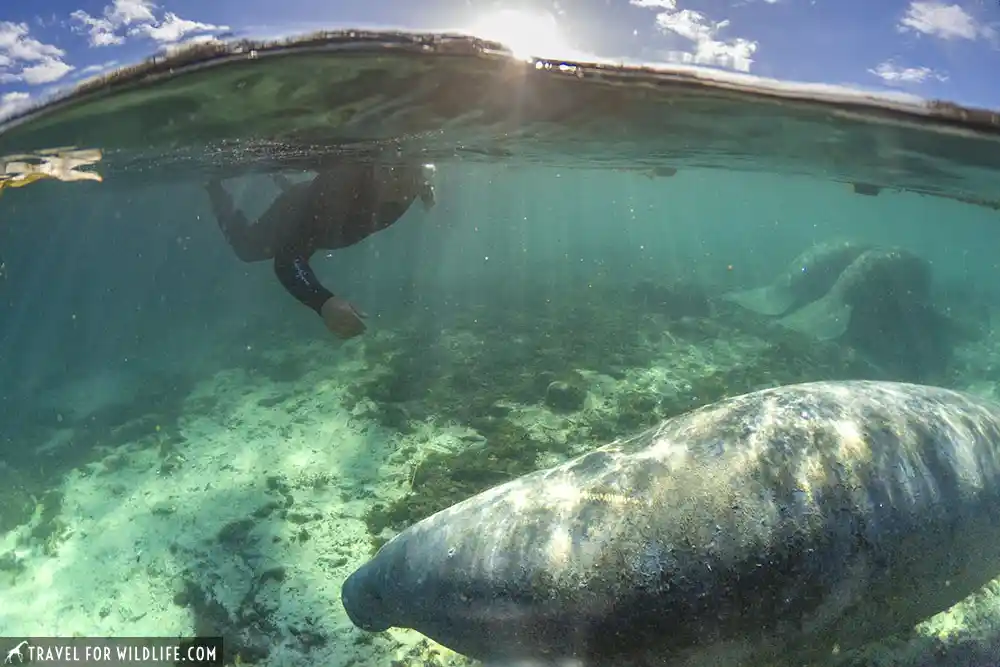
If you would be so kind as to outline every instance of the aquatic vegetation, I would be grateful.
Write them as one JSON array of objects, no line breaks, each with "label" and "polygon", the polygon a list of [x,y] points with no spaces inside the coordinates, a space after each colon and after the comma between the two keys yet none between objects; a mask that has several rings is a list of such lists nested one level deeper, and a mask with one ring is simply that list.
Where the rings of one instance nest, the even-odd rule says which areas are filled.
[{"label": "aquatic vegetation", "polygon": [[45,555],[52,556],[56,554],[60,544],[69,529],[61,515],[63,496],[61,491],[53,489],[49,491],[38,501],[38,505],[35,510],[35,519],[32,524],[28,539],[28,544],[34,543],[39,545]]},{"label": "aquatic vegetation", "polygon": [[[417,345],[406,332],[365,346],[365,356],[379,370],[348,389],[352,407],[367,399],[378,411],[371,414],[388,428],[411,433],[415,421],[456,422],[474,430],[482,441],[455,452],[432,452],[416,460],[408,489],[398,499],[374,505],[365,518],[377,546],[383,542],[385,529],[396,531],[480,491],[537,469],[541,458],[559,460],[721,398],[771,386],[817,379],[877,378],[882,376],[853,350],[833,343],[818,343],[720,302],[715,317],[681,319],[649,309],[644,287],[643,298],[629,303],[620,292],[604,295],[617,306],[611,311],[596,300],[565,313],[558,309],[496,321],[481,312],[439,330],[434,346],[426,336]],[[571,405],[551,405],[553,384],[582,398]],[[549,410],[555,426],[539,430],[536,410]],[[557,348],[532,343],[551,339],[565,342]],[[606,381],[592,387],[590,378],[604,376]],[[587,321],[586,329],[577,329],[578,319]]]},{"label": "aquatic vegetation", "polygon": [[[30,487],[25,484],[24,476],[16,473],[8,466],[4,466],[0,471],[0,479],[4,484],[5,491],[0,498],[0,532],[5,533],[20,525],[27,523],[34,514],[36,505],[35,496]],[[43,482],[36,487],[39,494],[44,487]]]},{"label": "aquatic vegetation", "polygon": [[685,317],[708,317],[711,313],[710,299],[705,286],[689,281],[678,281],[669,285],[663,285],[647,279],[639,282],[632,288],[632,294],[642,306],[650,311],[659,313],[671,319],[677,319]]}]

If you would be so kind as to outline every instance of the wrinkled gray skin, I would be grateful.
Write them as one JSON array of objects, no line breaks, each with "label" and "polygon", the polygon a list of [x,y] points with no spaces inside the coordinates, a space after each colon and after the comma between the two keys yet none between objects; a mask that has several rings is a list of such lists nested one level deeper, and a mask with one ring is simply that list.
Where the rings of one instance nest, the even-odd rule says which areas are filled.
[{"label": "wrinkled gray skin", "polygon": [[667,421],[632,438],[613,443],[557,467],[530,474],[470,498],[405,530],[347,579],[342,592],[344,607],[355,625],[374,632],[394,626],[412,628],[465,655],[489,662],[521,660],[543,665],[713,667],[819,664],[833,661],[832,655],[907,629],[969,595],[1000,572],[1000,407],[979,398],[927,386],[859,381],[791,385],[728,399]]},{"label": "wrinkled gray skin", "polygon": [[818,244],[794,259],[778,283],[786,285],[794,296],[794,303],[789,307],[796,308],[822,296],[834,285],[844,270],[863,254],[870,249],[870,245],[845,241]]},{"label": "wrinkled gray skin", "polygon": [[842,300],[853,305],[872,300],[882,301],[888,298],[925,304],[930,299],[931,285],[931,269],[927,261],[901,248],[871,249],[861,254],[844,270],[830,289],[830,293],[835,294]]}]

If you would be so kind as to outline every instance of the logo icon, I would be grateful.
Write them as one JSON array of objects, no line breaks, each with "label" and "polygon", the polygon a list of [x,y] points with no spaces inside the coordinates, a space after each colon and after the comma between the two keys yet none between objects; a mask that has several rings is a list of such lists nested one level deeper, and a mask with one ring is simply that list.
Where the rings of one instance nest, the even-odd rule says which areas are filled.
[{"label": "logo icon", "polygon": [[26,640],[24,640],[14,647],[14,648],[7,652],[4,664],[12,664],[12,660],[15,655],[18,659],[19,663],[23,663],[24,657],[21,650],[30,643]]}]

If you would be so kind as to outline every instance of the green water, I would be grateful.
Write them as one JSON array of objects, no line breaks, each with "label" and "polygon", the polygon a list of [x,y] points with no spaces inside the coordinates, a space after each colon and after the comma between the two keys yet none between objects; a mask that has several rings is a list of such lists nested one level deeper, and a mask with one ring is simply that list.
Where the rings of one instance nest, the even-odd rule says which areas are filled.
[{"label": "green water", "polygon": [[[849,379],[899,380],[959,389],[1000,401],[1000,337],[992,324],[1000,306],[997,210],[957,199],[996,197],[994,138],[934,133],[914,120],[909,128],[709,94],[678,114],[668,134],[664,102],[595,85],[573,94],[604,105],[553,113],[557,90],[519,110],[439,92],[441,84],[484,80],[458,71],[480,65],[397,60],[322,107],[316,89],[274,76],[301,70],[265,60],[176,79],[81,101],[0,133],[7,155],[66,146],[101,149],[100,182],[42,179],[0,195],[0,451],[5,492],[0,504],[0,635],[223,635],[240,664],[328,665],[464,664],[466,660],[406,629],[370,635],[351,626],[340,603],[341,582],[394,533],[481,491],[726,397],[797,382]],[[315,254],[312,265],[324,284],[368,313],[363,336],[337,342],[319,318],[282,291],[268,262],[242,263],[223,239],[204,192],[209,176],[224,176],[238,206],[253,217],[279,193],[268,173],[311,174],[333,159],[370,160],[386,139],[397,139],[405,154],[437,164],[437,206],[428,213],[414,206],[398,223],[349,248]],[[786,316],[830,293],[833,285],[781,314],[755,312],[736,296],[812,268],[794,264],[800,254],[839,241],[910,254],[929,285],[897,272],[885,283],[867,277],[830,336],[791,325]],[[986,665],[996,649],[1000,602],[992,586],[913,631],[847,657],[857,665]],[[376,94],[390,84],[410,90],[393,105]],[[854,192],[851,181],[885,186],[875,197]],[[299,84],[312,96],[302,102],[289,93]]]}]

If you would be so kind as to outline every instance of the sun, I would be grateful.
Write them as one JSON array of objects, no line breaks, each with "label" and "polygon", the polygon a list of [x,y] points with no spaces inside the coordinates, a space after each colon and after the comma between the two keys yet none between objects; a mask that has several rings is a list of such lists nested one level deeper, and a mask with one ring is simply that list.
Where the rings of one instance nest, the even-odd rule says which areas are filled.
[{"label": "sun", "polygon": [[554,16],[546,12],[532,12],[520,10],[507,9],[482,17],[469,30],[474,36],[502,43],[507,46],[515,57],[525,59],[533,57],[567,57],[568,47]]}]

